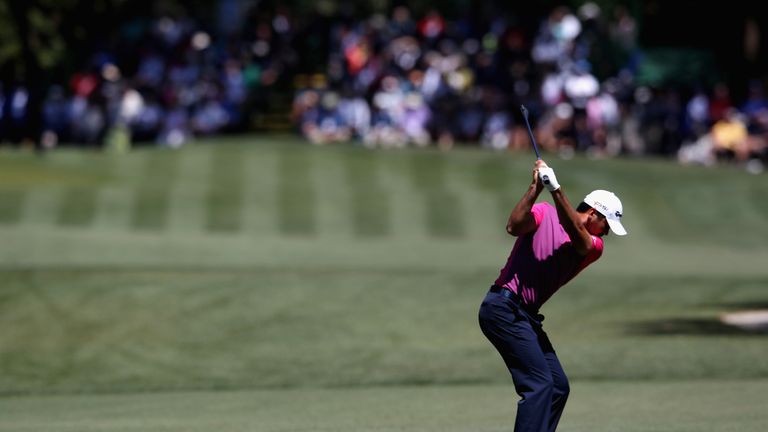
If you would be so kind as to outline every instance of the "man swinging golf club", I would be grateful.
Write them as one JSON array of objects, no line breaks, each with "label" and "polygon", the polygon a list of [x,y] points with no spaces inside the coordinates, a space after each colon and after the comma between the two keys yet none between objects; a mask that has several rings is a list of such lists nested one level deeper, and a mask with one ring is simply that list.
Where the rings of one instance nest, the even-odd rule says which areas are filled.
[{"label": "man swinging golf club", "polygon": [[[534,165],[532,182],[521,199],[512,210],[507,223],[507,232],[517,239],[506,263],[484,300],[479,311],[479,323],[484,334],[499,352],[512,376],[516,391],[521,397],[518,406],[514,432],[555,432],[569,392],[568,381],[555,352],[542,326],[543,317],[537,313],[544,302],[581,271],[600,257],[603,251],[603,237],[611,231],[620,236],[628,234],[621,223],[622,205],[616,194],[603,190],[595,190],[587,195],[576,210],[572,207],[558,182],[553,169],[539,158]],[[555,205],[545,202],[535,203],[544,187],[550,191]]]}]

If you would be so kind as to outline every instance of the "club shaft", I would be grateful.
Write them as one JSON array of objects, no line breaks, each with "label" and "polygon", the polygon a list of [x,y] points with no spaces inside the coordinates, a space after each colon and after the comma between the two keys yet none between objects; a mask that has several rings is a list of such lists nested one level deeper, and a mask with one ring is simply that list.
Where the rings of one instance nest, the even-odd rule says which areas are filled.
[{"label": "club shaft", "polygon": [[521,106],[521,111],[523,115],[529,136],[531,142],[536,155],[538,160],[542,159],[541,158],[531,127],[529,122],[528,115],[528,111],[523,104]]}]

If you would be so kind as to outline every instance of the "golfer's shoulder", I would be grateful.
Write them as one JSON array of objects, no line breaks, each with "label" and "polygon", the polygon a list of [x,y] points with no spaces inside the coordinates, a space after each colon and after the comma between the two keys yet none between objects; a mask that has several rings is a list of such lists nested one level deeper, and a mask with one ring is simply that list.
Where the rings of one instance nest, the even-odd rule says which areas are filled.
[{"label": "golfer's shoulder", "polygon": [[592,235],[591,234],[592,244],[593,246],[590,252],[591,255],[595,255],[597,257],[596,258],[601,256],[603,252],[604,248],[604,242],[602,238],[598,236]]},{"label": "golfer's shoulder", "polygon": [[547,215],[553,215],[556,217],[557,213],[556,209],[550,202],[542,201],[534,204],[531,210],[538,224]]}]

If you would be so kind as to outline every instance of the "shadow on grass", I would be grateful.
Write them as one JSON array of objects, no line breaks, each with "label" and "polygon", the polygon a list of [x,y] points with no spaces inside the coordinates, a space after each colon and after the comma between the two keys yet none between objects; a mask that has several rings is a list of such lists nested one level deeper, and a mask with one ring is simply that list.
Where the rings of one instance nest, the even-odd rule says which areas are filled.
[{"label": "shadow on grass", "polygon": [[755,301],[746,301],[737,303],[717,304],[709,304],[708,306],[718,307],[724,310],[732,311],[751,310],[768,310],[768,300],[759,300]]},{"label": "shadow on grass", "polygon": [[657,336],[683,335],[694,336],[747,336],[768,337],[768,328],[749,330],[726,324],[715,318],[709,319],[678,319],[672,318],[661,320],[649,321],[630,323],[627,326],[627,332],[634,335]]}]

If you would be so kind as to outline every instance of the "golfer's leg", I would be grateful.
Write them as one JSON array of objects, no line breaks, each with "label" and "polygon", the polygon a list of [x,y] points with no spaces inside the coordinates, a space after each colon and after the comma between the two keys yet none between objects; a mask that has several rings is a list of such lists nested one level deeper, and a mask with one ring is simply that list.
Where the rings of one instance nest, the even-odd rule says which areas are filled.
[{"label": "golfer's leg", "polygon": [[570,390],[568,379],[554,351],[544,353],[550,370],[553,382],[553,390],[551,402],[550,416],[547,430],[551,432],[555,431],[565,406]]},{"label": "golfer's leg", "polygon": [[517,347],[515,355],[516,361],[506,362],[512,376],[517,392],[522,397],[519,402],[515,426],[515,432],[546,432],[549,421],[553,388],[552,376],[546,359],[540,347],[535,333],[530,327],[530,322],[524,321],[520,323],[524,330],[516,340]]},{"label": "golfer's leg", "polygon": [[552,378],[548,364],[539,344],[537,336],[527,319],[513,322],[504,319],[503,325],[484,326],[483,330],[502,356],[513,379],[517,393],[521,396],[518,407],[515,425],[515,432],[545,432],[549,423],[553,386]]},{"label": "golfer's leg", "polygon": [[479,310],[479,324],[485,335],[501,355],[513,379],[517,393],[521,396],[518,406],[515,428],[515,432],[546,432],[548,427],[553,388],[552,376],[539,339],[530,322],[521,311],[498,298],[499,296],[489,294]]}]

